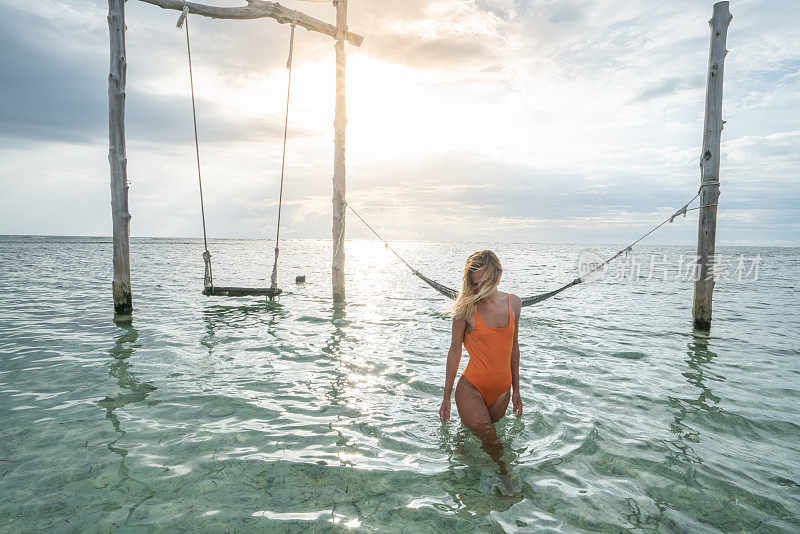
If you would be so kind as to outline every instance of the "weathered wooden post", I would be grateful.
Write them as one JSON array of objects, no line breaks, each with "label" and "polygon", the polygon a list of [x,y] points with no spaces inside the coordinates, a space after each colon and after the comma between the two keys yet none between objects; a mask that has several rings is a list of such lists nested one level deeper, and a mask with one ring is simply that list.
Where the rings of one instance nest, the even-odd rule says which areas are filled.
[{"label": "weathered wooden post", "polygon": [[717,205],[719,196],[720,140],[724,122],[722,116],[723,74],[724,60],[727,53],[726,46],[727,29],[732,18],[728,0],[714,3],[712,17],[710,21],[711,33],[702,154],[700,163],[701,169],[701,186],[697,254],[697,276],[694,289],[693,320],[696,328],[708,330],[711,324],[712,314],[712,300],[714,284],[714,263]]},{"label": "weathered wooden post", "polygon": [[127,162],[125,140],[125,90],[126,80],[125,13],[125,0],[109,0],[108,20],[110,36],[110,65],[108,94],[109,100],[109,150],[110,178],[113,230],[113,280],[112,284],[115,314],[121,318],[132,314],[132,297],[130,277],[130,230],[129,225],[131,217],[128,208]]},{"label": "weathered wooden post", "polygon": [[333,214],[332,229],[332,286],[334,303],[344,302],[345,298],[344,266],[345,260],[345,203],[346,193],[345,170],[346,91],[345,79],[346,67],[345,35],[347,34],[347,0],[333,0],[336,7],[336,40],[335,44],[336,68],[335,103],[335,116],[334,163],[332,209]]}]

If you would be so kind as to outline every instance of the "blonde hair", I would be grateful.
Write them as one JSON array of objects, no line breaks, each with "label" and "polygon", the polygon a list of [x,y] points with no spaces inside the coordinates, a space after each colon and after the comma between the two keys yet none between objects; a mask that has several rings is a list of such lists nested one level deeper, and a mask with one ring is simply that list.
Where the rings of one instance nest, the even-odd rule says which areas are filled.
[{"label": "blonde hair", "polygon": [[[484,249],[473,253],[468,257],[462,275],[462,286],[457,298],[453,304],[447,308],[446,313],[452,314],[454,320],[465,319],[470,316],[476,311],[478,302],[493,292],[499,284],[502,273],[502,267],[495,253],[488,249]],[[471,271],[484,269],[483,277],[479,280],[484,283],[480,291],[476,293],[476,286],[472,284],[470,277]]]}]

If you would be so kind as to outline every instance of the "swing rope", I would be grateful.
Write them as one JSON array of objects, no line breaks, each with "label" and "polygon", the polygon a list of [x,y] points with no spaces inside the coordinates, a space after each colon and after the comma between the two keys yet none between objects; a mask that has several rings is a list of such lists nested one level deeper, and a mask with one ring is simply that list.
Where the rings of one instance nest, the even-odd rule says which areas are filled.
[{"label": "swing rope", "polygon": [[[601,263],[595,266],[585,274],[554,290],[521,299],[523,306],[533,305],[553,297],[569,288],[584,282],[588,276],[601,269],[620,256],[631,251],[633,246],[637,244],[665,224],[673,222],[675,218],[682,214],[685,218],[687,212],[705,207],[715,206],[715,204],[693,208],[687,208],[700,194],[703,187],[711,184],[705,183],[700,188],[695,196],[673,214],[629,245]],[[455,289],[446,286],[424,275],[412,266],[382,237],[373,228],[349,203],[345,204],[367,228],[403,263],[410,269],[412,273],[443,295],[454,300],[458,297],[459,292]]]},{"label": "swing rope", "polygon": [[288,57],[286,65],[288,72],[288,77],[283,145],[280,188],[277,222],[276,239],[274,251],[274,259],[273,268],[271,276],[271,289],[277,289],[277,270],[279,250],[279,242],[282,200],[282,195],[284,180],[286,150],[288,127],[289,106],[290,102],[294,36],[297,19],[297,11],[296,9],[294,19],[291,24],[291,28]]},{"label": "swing rope", "polygon": [[205,249],[202,256],[205,264],[204,281],[204,288],[213,288],[213,280],[211,260],[211,254],[208,248],[206,225],[204,210],[204,205],[198,137],[196,106],[190,43],[188,14],[189,10],[188,5],[184,1],[184,6],[181,14],[178,20],[177,27],[180,28],[185,25],[186,40],[190,80],[193,120],[198,180],[199,187],[204,245]]}]

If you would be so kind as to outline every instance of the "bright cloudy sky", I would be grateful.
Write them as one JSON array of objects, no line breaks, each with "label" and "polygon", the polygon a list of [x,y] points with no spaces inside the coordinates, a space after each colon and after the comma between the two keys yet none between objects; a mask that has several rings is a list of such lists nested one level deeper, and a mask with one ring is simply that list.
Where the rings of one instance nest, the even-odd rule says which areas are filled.
[{"label": "bright cloudy sky", "polygon": [[[347,200],[390,239],[624,243],[636,237],[691,198],[697,191],[712,0],[349,0],[350,29],[366,37],[361,48],[348,46]],[[0,234],[111,235],[107,132],[108,33],[105,2],[98,0],[0,2]],[[800,245],[800,2],[793,0],[733,0],[725,69],[724,116],[718,244]],[[272,20],[222,21],[191,17],[191,29],[209,234],[218,237],[268,237],[274,235],[279,183],[289,28]],[[133,236],[201,236],[184,34],[175,28],[178,13],[133,0],[127,2],[128,95],[127,114],[131,228]],[[330,238],[333,153],[334,59],[331,38],[297,29],[281,236]],[[663,229],[649,242],[692,244],[696,239],[696,211]],[[333,22],[333,5],[287,0],[281,4]],[[348,237],[370,237],[353,215],[348,217]],[[243,1],[208,1],[217,5],[241,5]]]}]

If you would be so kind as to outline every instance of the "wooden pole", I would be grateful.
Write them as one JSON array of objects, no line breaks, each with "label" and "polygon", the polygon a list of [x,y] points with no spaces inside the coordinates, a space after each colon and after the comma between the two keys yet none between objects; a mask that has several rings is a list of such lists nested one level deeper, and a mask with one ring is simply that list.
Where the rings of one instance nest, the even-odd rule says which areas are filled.
[{"label": "wooden pole", "polygon": [[727,30],[732,18],[728,0],[714,3],[712,17],[710,21],[711,33],[702,154],[700,163],[701,169],[701,187],[697,252],[698,270],[694,288],[693,321],[696,328],[710,330],[712,315],[712,300],[714,284],[714,262],[717,206],[719,195],[720,141],[724,122],[722,118],[723,71],[725,57],[727,53],[726,46]]},{"label": "wooden pole", "polygon": [[110,178],[113,230],[113,280],[112,285],[115,313],[119,316],[129,316],[132,312],[132,297],[130,277],[130,235],[129,224],[131,217],[128,208],[127,162],[125,140],[125,96],[126,74],[125,19],[125,0],[109,0],[108,20],[110,37],[110,65],[108,94],[109,100],[109,150]]},{"label": "wooden pole", "polygon": [[347,33],[347,0],[334,0],[336,8],[336,35],[335,52],[336,58],[335,131],[335,140],[332,209],[333,213],[332,236],[332,286],[334,303],[339,303],[345,300],[344,266],[345,260],[345,195],[346,191],[345,170],[346,91],[345,81],[346,65],[345,37]]}]

